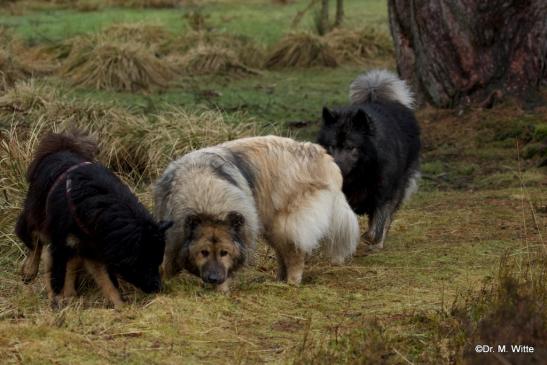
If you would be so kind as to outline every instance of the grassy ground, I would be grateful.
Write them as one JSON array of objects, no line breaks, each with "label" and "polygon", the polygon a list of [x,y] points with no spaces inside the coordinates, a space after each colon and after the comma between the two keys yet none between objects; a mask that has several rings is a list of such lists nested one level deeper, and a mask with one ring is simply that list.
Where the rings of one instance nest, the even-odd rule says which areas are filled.
[{"label": "grassy ground", "polygon": [[[423,178],[420,192],[398,213],[384,250],[366,255],[362,244],[354,258],[342,266],[331,266],[318,257],[310,258],[301,288],[276,282],[274,252],[259,244],[257,264],[238,273],[230,295],[220,295],[185,273],[167,283],[163,294],[148,297],[126,286],[127,306],[118,311],[110,308],[90,282],[81,283],[82,296],[60,311],[49,309],[42,277],[29,286],[21,282],[18,270],[26,251],[11,232],[25,186],[22,177],[26,162],[24,151],[32,146],[29,129],[63,122],[73,110],[82,123],[111,136],[113,148],[135,154],[141,144],[151,151],[147,161],[160,167],[174,151],[185,151],[179,140],[195,146],[231,136],[272,132],[294,135],[302,140],[313,140],[322,106],[344,104],[349,81],[362,69],[394,66],[391,58],[374,58],[361,65],[345,65],[332,69],[323,68],[262,71],[258,75],[181,77],[165,90],[139,94],[75,88],[55,76],[39,78],[32,87],[44,86],[56,94],[34,98],[33,107],[15,107],[0,97],[1,160],[0,271],[0,354],[3,362],[31,364],[54,363],[247,363],[453,363],[470,362],[466,348],[490,338],[480,331],[482,322],[498,327],[493,310],[515,296],[485,289],[502,287],[506,276],[524,285],[517,298],[532,297],[528,312],[538,324],[531,333],[541,333],[545,309],[535,312],[535,304],[546,300],[544,255],[547,220],[547,183],[545,167],[537,167],[542,158],[526,151],[527,147],[542,142],[541,132],[547,123],[547,106],[526,109],[510,100],[490,110],[467,109],[447,111],[424,108],[417,113],[423,130]],[[39,10],[18,9],[0,14],[0,22],[30,42],[54,42],[85,32],[95,32],[116,20],[158,22],[176,32],[186,32],[188,24],[184,15],[197,7],[157,10],[108,8],[84,13],[40,3]],[[283,6],[265,0],[239,1],[206,1],[199,7],[209,25],[225,31],[253,36],[260,44],[272,44],[281,37],[297,10],[304,8],[306,0]],[[385,2],[377,0],[347,0],[348,27],[362,26],[361,21],[386,30]],[[150,179],[136,179],[134,168],[111,163],[151,208]],[[511,339],[526,344],[532,340],[514,329]],[[303,29],[312,29],[311,13],[300,23]],[[203,137],[207,128],[225,130],[213,136]],[[15,121],[19,137],[7,135]],[[511,273],[503,276],[499,267],[511,267]],[[520,357],[521,363],[533,363],[533,357]],[[171,113],[174,107],[192,114]],[[146,172],[152,179],[156,173],[153,168]],[[216,110],[213,114],[199,114],[208,109]],[[480,362],[496,361],[486,356]],[[241,129],[239,122],[253,127]],[[195,126],[195,134],[184,134]],[[547,349],[545,342],[535,342]]]},{"label": "grassy ground", "polygon": [[[205,18],[205,23],[208,28],[237,34],[252,35],[260,42],[270,44],[278,40],[289,28],[296,13],[306,7],[308,1],[295,1],[288,5],[279,5],[272,1],[254,0],[232,0],[228,1],[196,1],[194,5],[184,5],[174,9],[134,9],[107,7],[84,13],[57,6],[38,11],[32,9],[45,7],[41,2],[39,6],[20,6],[15,12],[15,16],[7,14],[0,15],[0,25],[13,27],[26,39],[33,42],[56,41],[89,32],[96,32],[109,25],[122,22],[138,22],[153,23],[165,25],[174,32],[181,32],[189,29],[187,15],[192,12],[200,12]],[[349,26],[357,26],[372,25],[387,30],[387,6],[383,1],[373,0],[346,0],[346,21]],[[314,11],[309,11],[295,29],[312,30],[314,26]]]}]

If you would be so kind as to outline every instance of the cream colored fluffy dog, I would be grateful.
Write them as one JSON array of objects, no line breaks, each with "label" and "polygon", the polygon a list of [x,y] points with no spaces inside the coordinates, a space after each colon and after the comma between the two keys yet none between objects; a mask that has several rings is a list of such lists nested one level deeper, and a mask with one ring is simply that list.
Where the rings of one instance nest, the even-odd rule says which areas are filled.
[{"label": "cream colored fluffy dog", "polygon": [[155,191],[156,212],[159,219],[175,221],[174,226],[167,233],[163,266],[164,274],[169,277],[184,269],[225,291],[232,273],[243,265],[254,248],[258,235],[262,234],[276,252],[278,260],[278,278],[297,285],[301,282],[306,256],[320,246],[333,262],[341,262],[354,252],[359,239],[358,221],[348,204],[341,190],[342,178],[339,168],[322,147],[312,143],[301,143],[288,138],[268,136],[240,139],[192,152],[171,163],[157,183]]}]

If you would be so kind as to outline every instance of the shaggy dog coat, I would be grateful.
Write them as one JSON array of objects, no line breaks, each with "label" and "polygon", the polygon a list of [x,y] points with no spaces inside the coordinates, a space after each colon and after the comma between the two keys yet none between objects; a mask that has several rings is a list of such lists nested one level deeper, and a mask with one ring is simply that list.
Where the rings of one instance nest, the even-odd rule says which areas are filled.
[{"label": "shaggy dog coat", "polygon": [[146,292],[157,292],[161,286],[159,270],[165,247],[164,232],[170,224],[158,225],[125,184],[107,169],[93,160],[98,147],[92,140],[79,134],[57,134],[51,133],[42,138],[28,170],[27,178],[29,187],[22,212],[16,224],[16,233],[29,249],[30,253],[23,266],[23,280],[27,282],[33,279],[37,274],[42,246],[48,242],[48,292],[53,305],[64,297],[75,295],[76,274],[80,265],[84,264],[104,293],[116,305],[122,304],[122,299],[117,288],[117,276],[121,277]]},{"label": "shaggy dog coat", "polygon": [[372,248],[382,248],[388,230],[395,213],[405,199],[409,198],[417,189],[417,181],[420,175],[419,168],[420,130],[412,109],[413,103],[412,95],[406,84],[395,75],[387,71],[375,70],[358,77],[350,86],[351,106],[331,110],[323,108],[323,125],[318,137],[318,143],[325,147],[334,158],[341,170],[344,178],[343,190],[353,210],[358,214],[367,214],[369,218],[369,226],[366,237]]},{"label": "shaggy dog coat", "polygon": [[156,186],[155,200],[157,217],[174,221],[174,228],[167,234],[166,251],[163,265],[166,275],[170,276],[185,268],[209,282],[223,284],[207,278],[208,273],[195,262],[200,261],[200,252],[192,254],[194,242],[193,231],[201,225],[213,222],[229,231],[238,256],[234,258],[226,276],[241,266],[254,247],[258,235],[262,234],[276,252],[279,266],[278,277],[295,284],[301,281],[305,256],[321,246],[332,261],[340,262],[353,253],[359,238],[358,223],[341,190],[342,178],[340,171],[330,156],[320,146],[310,143],[300,143],[288,138],[269,136],[240,139],[190,153],[171,163]]}]

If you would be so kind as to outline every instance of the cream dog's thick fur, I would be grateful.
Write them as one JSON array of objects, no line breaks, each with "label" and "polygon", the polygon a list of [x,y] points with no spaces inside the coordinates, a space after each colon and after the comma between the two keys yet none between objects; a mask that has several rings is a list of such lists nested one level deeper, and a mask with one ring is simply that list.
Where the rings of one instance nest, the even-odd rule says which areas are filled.
[{"label": "cream dog's thick fur", "polygon": [[[354,252],[359,239],[358,221],[348,204],[341,190],[342,178],[339,168],[321,146],[311,143],[301,143],[288,138],[268,136],[239,139],[190,153],[170,164],[156,186],[155,199],[158,218],[173,220],[175,225],[167,234],[164,268],[165,275],[170,276],[184,268],[204,278],[203,268],[195,267],[196,257],[191,257],[189,248],[193,243],[192,235],[187,232],[201,223],[214,224],[230,231],[229,217],[232,212],[242,216],[242,228],[232,230],[235,245],[239,248],[243,259],[234,266],[226,269],[229,274],[243,263],[245,254],[254,248],[258,233],[263,235],[276,252],[279,264],[278,277],[291,283],[300,283],[304,266],[305,256],[321,246],[333,262],[341,262]],[[187,223],[194,216],[201,216],[197,224]]]}]

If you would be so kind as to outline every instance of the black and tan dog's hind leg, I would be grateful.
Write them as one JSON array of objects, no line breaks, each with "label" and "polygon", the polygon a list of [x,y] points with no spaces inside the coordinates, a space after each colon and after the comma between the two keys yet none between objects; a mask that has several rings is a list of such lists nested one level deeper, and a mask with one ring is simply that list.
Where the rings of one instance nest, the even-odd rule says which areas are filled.
[{"label": "black and tan dog's hind leg", "polygon": [[34,280],[38,273],[44,243],[38,233],[31,230],[27,221],[26,217],[23,213],[17,221],[15,229],[16,234],[28,248],[28,252],[21,268],[21,274],[23,282],[27,284]]},{"label": "black and tan dog's hind leg", "polygon": [[38,273],[40,264],[43,247],[43,242],[39,238],[35,238],[33,244],[33,248],[29,251],[27,256],[24,261],[21,268],[21,274],[23,282],[27,284],[33,281],[36,277]]},{"label": "black and tan dog's hind leg", "polygon": [[68,299],[77,296],[76,288],[78,276],[83,266],[83,261],[80,257],[76,257],[76,256],[69,259],[67,263],[65,279],[64,286],[62,294],[65,299]]},{"label": "black and tan dog's hind leg", "polygon": [[120,293],[116,285],[112,280],[110,275],[105,265],[104,264],[89,260],[84,260],[84,265],[86,269],[92,276],[106,298],[116,307],[123,306],[124,302]]},{"label": "black and tan dog's hind leg", "polygon": [[46,263],[46,287],[50,304],[52,308],[57,309],[63,304],[63,295],[67,265],[69,257],[65,250],[55,250],[52,245],[49,245],[46,250],[45,265]]}]

